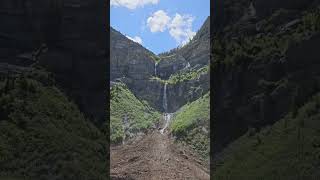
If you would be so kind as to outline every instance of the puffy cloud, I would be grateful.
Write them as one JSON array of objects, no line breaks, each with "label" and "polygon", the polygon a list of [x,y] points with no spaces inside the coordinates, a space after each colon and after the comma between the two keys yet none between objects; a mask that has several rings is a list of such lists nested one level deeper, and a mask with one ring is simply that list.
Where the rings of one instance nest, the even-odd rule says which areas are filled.
[{"label": "puffy cloud", "polygon": [[126,35],[127,38],[137,43],[142,44],[143,42],[141,38],[142,37],[137,36],[133,37],[133,38],[129,36]]},{"label": "puffy cloud", "polygon": [[184,45],[187,43],[195,36],[196,32],[193,32],[192,29],[192,24],[194,20],[194,17],[189,15],[181,15],[177,13],[169,25],[169,32],[171,36],[175,39],[178,44]]},{"label": "puffy cloud", "polygon": [[129,9],[136,9],[138,7],[143,7],[144,5],[151,4],[158,4],[159,0],[111,0],[110,3],[111,6],[121,6],[125,7]]},{"label": "puffy cloud", "polygon": [[147,25],[150,29],[150,31],[154,33],[155,32],[163,32],[165,31],[167,27],[170,22],[171,18],[168,16],[166,12],[162,10],[159,10],[152,14],[152,16],[147,19]]},{"label": "puffy cloud", "polygon": [[169,34],[176,40],[177,44],[182,45],[187,44],[195,35],[197,33],[192,31],[192,25],[195,18],[193,16],[189,15],[182,15],[178,13],[177,12],[173,18],[169,17],[166,12],[162,10],[158,10],[150,16],[147,20],[147,25],[150,29],[151,32],[163,32],[168,29],[169,30]]}]

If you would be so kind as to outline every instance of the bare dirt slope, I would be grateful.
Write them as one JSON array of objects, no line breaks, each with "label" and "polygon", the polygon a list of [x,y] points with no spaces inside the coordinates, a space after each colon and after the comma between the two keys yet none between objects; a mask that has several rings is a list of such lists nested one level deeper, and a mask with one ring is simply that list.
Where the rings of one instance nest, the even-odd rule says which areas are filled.
[{"label": "bare dirt slope", "polygon": [[133,143],[111,148],[111,176],[113,180],[118,180],[123,179],[130,180],[171,180],[173,179],[184,180],[188,179],[193,180],[210,180],[208,169],[203,166],[200,161],[199,161],[185,149],[177,146],[166,133],[162,134],[158,131],[154,131],[147,135],[140,140]]}]

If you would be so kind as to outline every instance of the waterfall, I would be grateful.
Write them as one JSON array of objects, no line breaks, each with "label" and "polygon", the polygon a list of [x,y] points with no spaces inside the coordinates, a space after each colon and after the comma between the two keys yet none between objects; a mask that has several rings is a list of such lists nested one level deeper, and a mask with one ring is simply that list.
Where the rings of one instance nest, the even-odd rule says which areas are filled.
[{"label": "waterfall", "polygon": [[191,67],[190,63],[188,61],[187,63],[183,69],[185,70]]},{"label": "waterfall", "polygon": [[249,15],[252,16],[256,16],[256,10],[253,4],[253,2],[251,2],[249,8]]},{"label": "waterfall", "polygon": [[155,62],[154,68],[154,72],[156,78],[157,76],[157,68],[158,62]]},{"label": "waterfall", "polygon": [[171,114],[169,113],[167,113],[167,105],[168,107],[167,100],[167,83],[165,83],[164,87],[163,100],[164,116],[165,125],[160,131],[161,134],[163,134],[165,129],[168,127],[171,117]]},{"label": "waterfall", "polygon": [[165,83],[164,87],[163,100],[163,105],[164,111],[166,114],[167,110],[167,83]]},{"label": "waterfall", "polygon": [[191,66],[189,62],[188,62],[185,68],[188,69],[186,68],[190,68],[190,66]]},{"label": "waterfall", "polygon": [[165,130],[168,126],[171,119],[171,113],[165,113],[164,115],[165,125],[160,131],[161,134],[163,134]]}]

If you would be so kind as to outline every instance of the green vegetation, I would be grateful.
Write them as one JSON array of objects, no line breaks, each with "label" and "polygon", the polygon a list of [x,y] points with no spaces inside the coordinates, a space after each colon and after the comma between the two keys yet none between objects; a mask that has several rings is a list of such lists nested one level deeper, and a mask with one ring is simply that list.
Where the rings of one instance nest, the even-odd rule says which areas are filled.
[{"label": "green vegetation", "polygon": [[167,80],[164,80],[158,77],[152,76],[150,79],[150,81],[156,81],[161,83],[164,84],[168,82]]},{"label": "green vegetation", "polygon": [[50,80],[43,80],[49,77],[47,72],[35,71],[27,74],[17,75],[14,77],[2,76],[0,82],[0,170],[0,177],[23,177],[23,179],[64,179],[68,180],[75,179],[107,179],[106,175],[107,159],[107,148],[108,144],[107,139],[104,134],[85,118],[76,105],[68,100],[64,94],[53,85],[40,82],[41,79],[48,83]]},{"label": "green vegetation", "polygon": [[209,67],[208,65],[196,70],[194,69],[193,69],[186,71],[181,71],[170,76],[171,77],[167,80],[164,80],[158,77],[154,77],[154,76],[149,79],[152,81],[157,81],[163,84],[167,83],[170,84],[174,84],[181,83],[185,81],[188,81],[199,78],[202,75],[209,73]]},{"label": "green vegetation", "polygon": [[176,136],[177,136],[179,140],[187,144],[205,160],[209,160],[209,138],[210,106],[210,93],[207,94],[195,101],[182,107],[177,113],[174,117],[172,122],[170,126],[171,132]]},{"label": "green vegetation", "polygon": [[[257,60],[272,59],[272,57],[276,57],[280,59],[285,56],[289,46],[300,42],[308,38],[312,35],[320,31],[320,9],[315,9],[314,11],[310,11],[306,12],[301,15],[300,19],[295,26],[289,27],[285,27],[280,31],[275,28],[277,27],[269,27],[269,25],[272,25],[272,21],[278,17],[277,15],[281,14],[279,11],[275,12],[273,16],[266,20],[262,21],[262,27],[267,27],[261,30],[266,32],[259,35],[249,36],[242,37],[237,39],[229,39],[223,40],[217,37],[214,38],[213,49],[213,55],[214,63],[221,62],[229,66],[233,66],[244,60]],[[235,31],[236,24],[234,28],[229,28],[230,31]],[[269,32],[273,32],[274,31],[278,31],[271,34],[265,35]]]},{"label": "green vegetation", "polygon": [[161,60],[162,59],[158,56],[154,55],[150,55],[150,56],[154,62],[159,63]]},{"label": "green vegetation", "polygon": [[179,72],[175,74],[171,75],[167,82],[170,84],[175,84],[186,81],[199,78],[201,75],[209,73],[209,67],[208,65],[196,70],[192,70],[185,72]]},{"label": "green vegetation", "polygon": [[164,52],[157,55],[160,57],[166,57],[174,55],[180,48],[181,50],[181,46],[174,48],[167,52]]},{"label": "green vegetation", "polygon": [[169,54],[167,55],[161,55],[161,59],[164,60],[169,60],[171,57],[171,60],[173,60],[172,56],[173,57],[177,56],[175,55],[177,54]]},{"label": "green vegetation", "polygon": [[[299,95],[310,97],[311,93],[300,92],[299,88],[306,86],[306,88],[311,86],[307,80],[299,80],[298,84],[290,78],[293,73],[285,72],[289,74],[278,76],[282,80],[269,81],[265,80],[266,76],[257,74],[259,79],[256,88],[253,79],[249,92],[242,92],[243,97],[249,102],[251,97],[251,91],[259,95],[252,97],[254,98],[259,96],[270,95],[278,89],[287,89],[288,93],[280,96],[289,96],[288,100],[285,100],[289,107],[284,107],[291,110],[280,110],[287,114],[282,120],[276,121],[279,119],[268,119],[268,122],[278,121],[275,124],[268,126],[259,125],[261,129],[249,128],[247,133],[232,142],[221,153],[217,154],[217,158],[214,163],[213,179],[226,180],[283,180],[316,179],[320,177],[319,168],[320,142],[320,107],[320,93],[311,99],[302,107],[297,105],[303,102],[297,100]],[[311,8],[300,14],[296,13],[294,18],[289,11],[282,9],[274,12],[272,16],[261,21],[256,24],[259,30],[259,33],[240,34],[240,29],[252,27],[235,23],[225,29],[224,32],[214,37],[212,53],[213,59],[213,71],[217,70],[229,72],[240,72],[254,67],[265,68],[270,60],[278,60],[287,64],[290,59],[286,57],[289,47],[300,43],[319,33],[320,31],[320,9],[316,8],[311,11]],[[242,111],[242,107],[234,105],[234,116],[241,121],[243,120],[237,117],[237,110]],[[248,122],[251,124],[252,120],[248,120],[244,117],[244,125]],[[307,79],[315,78],[316,75],[308,75]],[[246,101],[239,101],[235,100],[234,104],[241,103]],[[301,69],[295,71],[304,71],[307,69]],[[272,69],[267,72],[273,74]],[[226,34],[223,38],[222,34]],[[299,84],[303,81],[303,85]]]},{"label": "green vegetation", "polygon": [[318,94],[296,112],[292,112],[271,127],[266,127],[259,132],[254,134],[250,131],[231,144],[225,151],[225,156],[222,161],[217,164],[224,164],[218,167],[214,173],[214,179],[225,180],[235,179],[238,180],[271,180],[275,179],[288,180],[311,179],[315,179],[320,176],[319,169],[320,141],[320,94]]},{"label": "green vegetation", "polygon": [[[125,84],[121,83],[117,83],[119,84],[113,86],[111,90],[111,100],[110,104],[111,122],[110,133],[111,143],[119,143],[123,141],[126,137],[132,134],[146,130],[159,121],[160,117],[160,114],[148,105],[145,101],[141,101],[134,96],[131,91],[127,88]],[[127,117],[127,122],[124,121]]]}]

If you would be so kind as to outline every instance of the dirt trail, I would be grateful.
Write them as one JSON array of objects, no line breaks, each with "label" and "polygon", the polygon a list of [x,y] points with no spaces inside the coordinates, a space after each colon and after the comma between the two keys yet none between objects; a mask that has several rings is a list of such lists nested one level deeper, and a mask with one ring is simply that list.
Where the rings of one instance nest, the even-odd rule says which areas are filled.
[{"label": "dirt trail", "polygon": [[184,180],[188,179],[193,180],[209,180],[209,173],[208,169],[201,165],[199,161],[189,153],[186,149],[182,149],[175,144],[166,133],[162,134],[156,130],[141,139],[140,141],[134,143],[111,148],[111,176],[113,180],[118,180],[122,179],[131,180],[169,180],[175,179],[180,180]]}]

